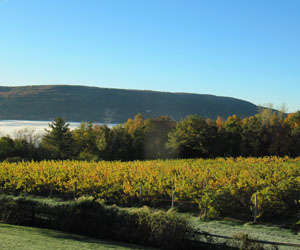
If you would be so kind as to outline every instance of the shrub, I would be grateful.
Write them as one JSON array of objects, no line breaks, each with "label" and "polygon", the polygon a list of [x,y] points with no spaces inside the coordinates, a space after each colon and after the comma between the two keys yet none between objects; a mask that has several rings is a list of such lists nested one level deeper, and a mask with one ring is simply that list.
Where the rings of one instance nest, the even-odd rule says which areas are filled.
[{"label": "shrub", "polygon": [[41,201],[30,198],[6,196],[0,197],[0,219],[8,223],[46,227],[54,229],[91,236],[97,238],[107,239],[139,244],[167,249],[190,249],[188,238],[194,230],[184,218],[172,210],[167,212],[161,211],[153,211],[146,207],[131,209],[126,209],[115,206],[105,206],[103,202],[89,197],[85,197],[71,202],[49,202],[45,200]]}]

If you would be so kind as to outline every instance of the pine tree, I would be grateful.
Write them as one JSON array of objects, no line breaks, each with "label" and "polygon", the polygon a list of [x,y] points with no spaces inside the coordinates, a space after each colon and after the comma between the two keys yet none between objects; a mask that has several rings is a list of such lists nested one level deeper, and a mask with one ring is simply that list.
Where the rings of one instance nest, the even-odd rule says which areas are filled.
[{"label": "pine tree", "polygon": [[42,146],[48,149],[53,153],[52,157],[60,159],[63,159],[70,158],[72,154],[72,143],[73,145],[72,135],[69,128],[69,124],[61,117],[58,117],[53,120],[54,121],[48,125],[52,129],[50,130],[45,129],[47,133],[43,138],[42,142]]}]

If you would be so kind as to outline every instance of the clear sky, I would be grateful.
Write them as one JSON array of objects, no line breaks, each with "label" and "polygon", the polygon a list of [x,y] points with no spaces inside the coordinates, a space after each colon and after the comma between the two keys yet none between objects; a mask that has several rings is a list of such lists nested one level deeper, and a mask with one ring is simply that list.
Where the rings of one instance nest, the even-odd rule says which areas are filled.
[{"label": "clear sky", "polygon": [[300,110],[300,0],[81,0],[0,0],[0,86],[12,86],[44,84],[69,84],[117,88],[154,90],[176,92],[186,92],[235,97],[259,104],[273,103],[275,108],[284,103],[290,112]]}]

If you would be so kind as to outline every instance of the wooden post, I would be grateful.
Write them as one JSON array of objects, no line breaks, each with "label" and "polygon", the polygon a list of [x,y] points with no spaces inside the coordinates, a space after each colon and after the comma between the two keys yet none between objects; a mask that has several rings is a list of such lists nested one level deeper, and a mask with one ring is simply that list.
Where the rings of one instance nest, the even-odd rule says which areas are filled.
[{"label": "wooden post", "polygon": [[258,203],[257,198],[257,194],[255,194],[254,210],[254,221],[252,222],[257,223],[257,212],[258,208],[257,207]]},{"label": "wooden post", "polygon": [[205,206],[204,219],[207,219],[208,211],[208,199],[206,199]]},{"label": "wooden post", "polygon": [[77,181],[75,181],[74,186],[74,199],[76,199],[77,191]]},{"label": "wooden post", "polygon": [[49,198],[53,197],[52,196],[53,188],[53,184],[51,182],[50,187],[50,191]]},{"label": "wooden post", "polygon": [[139,202],[139,206],[142,206],[143,194],[143,188],[142,190],[143,186],[142,188],[142,182],[140,185],[140,189]]},{"label": "wooden post", "polygon": [[174,202],[175,196],[175,192],[176,191],[172,190],[172,199],[171,208],[174,208]]}]

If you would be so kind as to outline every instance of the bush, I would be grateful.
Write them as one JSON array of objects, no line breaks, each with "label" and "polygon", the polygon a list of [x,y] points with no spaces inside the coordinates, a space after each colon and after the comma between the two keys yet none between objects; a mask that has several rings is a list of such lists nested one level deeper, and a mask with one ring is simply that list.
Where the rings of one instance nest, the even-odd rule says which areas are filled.
[{"label": "bush", "polygon": [[163,248],[166,249],[190,249],[188,238],[193,233],[193,229],[185,219],[172,210],[167,212],[161,211],[152,211],[147,207],[132,209],[126,209],[115,206],[105,206],[103,202],[87,197],[70,202],[62,202],[40,201],[36,199],[20,197],[2,196],[0,199],[0,219],[8,223],[27,225],[38,226],[75,233],[91,236],[97,238],[107,239]]},{"label": "bush", "polygon": [[[140,243],[144,242],[146,245],[150,245],[167,249],[185,249],[188,244],[187,239],[190,234],[193,230],[187,221],[172,210],[167,211],[169,212],[159,211],[152,212],[147,206],[142,208],[133,210],[129,213],[122,213],[124,219],[118,220],[129,222],[125,229],[124,233],[120,226],[120,231],[115,234],[118,235],[125,235],[129,238],[131,242],[137,238],[141,242],[137,242]],[[126,220],[124,217],[128,217]]]}]

